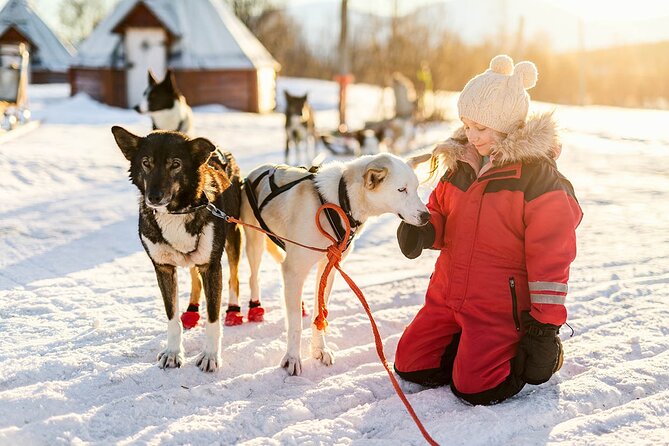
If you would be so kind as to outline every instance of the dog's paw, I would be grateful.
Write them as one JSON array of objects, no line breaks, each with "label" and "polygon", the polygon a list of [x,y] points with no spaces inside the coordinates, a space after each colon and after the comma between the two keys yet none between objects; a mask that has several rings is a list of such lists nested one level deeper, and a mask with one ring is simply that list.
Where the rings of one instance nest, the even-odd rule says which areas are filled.
[{"label": "dog's paw", "polygon": [[204,372],[214,372],[218,369],[221,362],[220,355],[203,352],[197,356],[196,361],[196,365]]},{"label": "dog's paw", "polygon": [[193,328],[197,326],[200,316],[198,311],[187,311],[181,314],[181,318],[182,324],[184,329],[188,330]]},{"label": "dog's paw", "polygon": [[235,326],[243,324],[243,315],[238,311],[228,311],[230,312],[226,312],[226,314],[224,324],[226,326]]},{"label": "dog's paw", "polygon": [[311,352],[313,357],[321,361],[324,365],[329,366],[334,364],[335,360],[334,353],[330,349],[326,348],[312,348]]},{"label": "dog's paw", "polygon": [[249,322],[263,322],[264,320],[265,309],[261,306],[257,306],[255,307],[249,308],[247,318]]},{"label": "dog's paw", "polygon": [[159,353],[158,358],[159,367],[163,369],[168,368],[180,368],[185,361],[183,350],[179,350],[175,351],[166,349]]},{"label": "dog's paw", "polygon": [[280,363],[283,368],[286,368],[288,375],[300,375],[302,371],[302,367],[300,358],[287,354],[286,354]]}]

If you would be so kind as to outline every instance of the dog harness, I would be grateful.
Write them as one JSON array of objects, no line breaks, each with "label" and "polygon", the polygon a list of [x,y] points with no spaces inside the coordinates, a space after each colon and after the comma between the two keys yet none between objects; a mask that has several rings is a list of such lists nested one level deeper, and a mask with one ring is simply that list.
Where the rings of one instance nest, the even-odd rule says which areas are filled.
[{"label": "dog harness", "polygon": [[[275,174],[280,165],[263,172],[252,182],[247,178],[244,181],[243,186],[254,214],[261,227],[268,232],[272,232],[266,223],[263,219],[261,214],[266,205],[273,199],[300,183],[307,180],[313,181],[314,177],[320,166],[314,166],[309,169],[301,167],[306,172],[305,176],[281,186],[278,186],[275,181]],[[350,202],[348,195],[343,175],[339,182],[338,190],[340,206],[344,211],[349,221],[351,228],[349,239],[345,241],[347,249],[355,235],[356,230],[363,224],[352,217]],[[325,209],[325,214],[334,232],[337,239],[340,243],[344,240],[346,232],[336,211],[329,209]],[[262,203],[258,203],[256,192],[257,187],[266,176],[269,176],[268,180],[271,191]],[[286,249],[285,242],[277,237],[268,234],[271,240],[279,247],[285,251]],[[317,191],[321,204],[325,204],[327,200]]]}]

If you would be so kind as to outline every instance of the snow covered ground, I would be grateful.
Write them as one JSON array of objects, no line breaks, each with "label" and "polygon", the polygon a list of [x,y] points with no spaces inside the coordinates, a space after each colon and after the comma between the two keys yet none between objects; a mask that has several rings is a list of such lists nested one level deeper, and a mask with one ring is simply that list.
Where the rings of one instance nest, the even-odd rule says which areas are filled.
[{"label": "snow covered ground", "polygon": [[[156,355],[167,338],[164,311],[152,267],[137,238],[136,189],[127,181],[127,163],[115,145],[109,128],[116,123],[138,133],[147,133],[149,120],[130,111],[105,107],[83,96],[68,98],[65,86],[33,88],[32,105],[35,117],[44,121],[37,130],[0,144],[0,444],[71,445],[96,444],[361,444],[388,445],[423,444],[423,439],[394,392],[377,358],[369,323],[354,295],[339,278],[330,303],[330,339],[338,360],[331,368],[306,358],[301,377],[289,377],[278,365],[285,348],[279,269],[268,257],[263,264],[262,296],[268,312],[265,322],[223,329],[223,366],[216,374],[203,374],[193,363],[205,336],[201,327],[184,334],[187,362],[181,369],[163,371],[156,366]],[[403,384],[409,398],[429,432],[442,444],[468,445],[601,444],[669,444],[669,229],[669,159],[668,112],[592,107],[558,107],[539,103],[537,108],[556,108],[556,117],[563,126],[564,149],[558,165],[574,185],[586,216],[578,231],[580,252],[573,266],[567,307],[575,334],[561,330],[567,357],[561,371],[543,386],[527,386],[518,396],[494,407],[471,407],[457,400],[447,388],[429,389]],[[390,362],[402,330],[420,307],[436,255],[429,251],[413,262],[401,256],[395,240],[397,217],[385,216],[371,222],[344,267],[363,290],[375,314]],[[279,113],[260,116],[209,106],[195,109],[196,132],[234,153],[244,172],[263,162],[282,160],[283,118]],[[332,83],[300,79],[280,79],[279,87],[298,93],[308,90],[317,111],[318,127],[331,128],[336,124],[336,88]],[[365,119],[379,119],[380,90],[354,85],[349,112],[353,128]],[[446,137],[456,124],[443,124],[420,136],[424,142]],[[247,300],[248,267],[242,260],[242,302]],[[181,304],[187,300],[188,274],[180,274]],[[314,278],[304,288],[308,299],[312,299]],[[309,357],[307,341],[302,357]]]}]

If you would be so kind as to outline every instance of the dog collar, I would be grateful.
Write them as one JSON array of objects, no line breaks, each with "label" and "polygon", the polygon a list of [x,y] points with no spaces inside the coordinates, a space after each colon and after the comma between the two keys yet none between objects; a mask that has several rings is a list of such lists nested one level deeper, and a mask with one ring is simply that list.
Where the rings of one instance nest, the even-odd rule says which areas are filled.
[{"label": "dog collar", "polygon": [[[352,217],[350,202],[347,191],[345,180],[344,181],[343,175],[340,179],[338,191],[339,205],[344,212],[349,222],[351,229],[349,239],[345,241],[348,249],[348,247],[355,236],[356,230],[363,224]],[[337,212],[327,207],[324,212],[339,242],[344,241],[346,232]],[[322,205],[327,202],[319,191],[318,195]]]},{"label": "dog collar", "polygon": [[339,195],[339,199],[340,205],[342,209],[345,213],[347,217],[352,228],[355,229],[363,224],[357,220],[352,216],[352,212],[351,208],[350,201],[347,190],[345,181],[343,175],[340,179],[338,191]]},{"label": "dog collar", "polygon": [[[201,209],[209,207],[210,203],[208,199],[205,198],[205,202],[202,204],[190,207],[188,207],[182,210],[176,211],[168,211],[165,213],[175,215],[188,214],[193,213]],[[158,212],[154,208],[154,214]]]}]

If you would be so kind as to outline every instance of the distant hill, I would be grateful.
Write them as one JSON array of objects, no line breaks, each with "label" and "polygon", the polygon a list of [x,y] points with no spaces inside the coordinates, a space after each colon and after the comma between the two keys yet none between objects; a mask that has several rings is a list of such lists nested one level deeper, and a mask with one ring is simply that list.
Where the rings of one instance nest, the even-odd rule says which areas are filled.
[{"label": "distant hill", "polygon": [[[518,35],[521,21],[524,40],[533,39],[540,35],[548,40],[553,49],[560,51],[569,51],[578,48],[578,17],[553,4],[535,0],[468,0],[464,1],[446,1],[419,8],[410,15],[434,30],[435,39],[443,31],[455,32],[466,42],[474,44],[498,35],[503,31],[513,38]],[[621,22],[589,22],[584,25],[585,45],[589,50],[619,45],[669,40],[669,17]],[[287,13],[300,24],[312,48],[327,53],[334,51],[338,41],[340,0],[315,0],[314,2],[297,5],[288,4]],[[385,29],[385,36],[389,35],[391,18],[360,12],[350,8],[349,15],[351,38],[365,38],[371,22]]]}]

